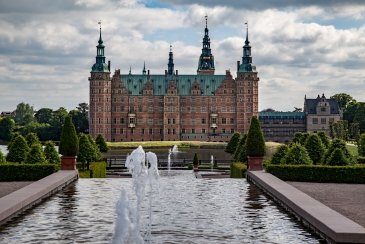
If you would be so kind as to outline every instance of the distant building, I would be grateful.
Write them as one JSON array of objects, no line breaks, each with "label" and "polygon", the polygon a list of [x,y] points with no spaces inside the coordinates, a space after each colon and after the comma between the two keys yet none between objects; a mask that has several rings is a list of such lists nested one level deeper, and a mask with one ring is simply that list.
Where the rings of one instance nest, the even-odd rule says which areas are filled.
[{"label": "distant building", "polygon": [[251,49],[247,31],[246,38],[243,48],[242,63],[237,61],[237,78],[234,79],[229,71],[222,75],[215,75],[214,57],[211,53],[209,31],[206,23],[204,34],[202,51],[198,61],[197,74],[181,74],[174,70],[173,53],[170,47],[167,69],[163,74],[152,74],[144,67],[140,74],[132,73],[131,68],[128,74],[122,74],[117,69],[111,77],[110,62],[105,63],[104,48],[100,29],[100,35],[98,43],[96,61],[92,68],[89,79],[90,89],[90,119],[89,132],[94,137],[101,133],[107,141],[136,141],[165,140],[169,141],[180,140],[221,141],[228,141],[233,132],[248,132],[251,117],[258,115],[258,85],[259,79],[257,75],[256,66],[252,64]]},{"label": "distant building", "polygon": [[327,133],[329,136],[330,128],[330,124],[341,120],[342,114],[338,102],[334,99],[327,99],[323,93],[321,98],[319,94],[316,99],[307,99],[305,96],[304,107],[304,111],[306,115],[307,132],[318,132],[322,131]]},{"label": "distant building", "polygon": [[264,135],[266,141],[271,141],[283,143],[287,143],[291,141],[293,137],[296,132],[306,132],[306,118],[304,112],[280,112],[273,111],[269,112],[260,112],[259,117],[260,125]]},{"label": "distant building", "polygon": [[1,113],[1,117],[14,117],[15,115],[15,111],[12,112],[6,111],[2,112]]}]

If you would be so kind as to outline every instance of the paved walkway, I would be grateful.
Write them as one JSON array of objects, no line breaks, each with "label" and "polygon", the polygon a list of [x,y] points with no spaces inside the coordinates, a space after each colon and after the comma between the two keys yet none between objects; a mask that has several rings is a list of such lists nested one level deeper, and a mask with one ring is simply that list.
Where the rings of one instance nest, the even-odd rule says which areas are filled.
[{"label": "paved walkway", "polygon": [[286,182],[303,192],[350,219],[365,227],[365,184],[347,184],[325,183],[292,182]]},{"label": "paved walkway", "polygon": [[0,182],[0,198],[9,194],[26,186],[34,182],[30,181],[14,181],[12,182]]}]

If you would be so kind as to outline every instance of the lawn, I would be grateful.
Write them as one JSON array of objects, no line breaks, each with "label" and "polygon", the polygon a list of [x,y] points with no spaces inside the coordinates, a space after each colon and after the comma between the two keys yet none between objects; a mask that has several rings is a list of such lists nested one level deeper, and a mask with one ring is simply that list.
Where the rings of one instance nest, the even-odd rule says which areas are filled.
[{"label": "lawn", "polygon": [[358,155],[358,149],[356,145],[352,144],[346,144],[346,146],[349,151],[353,156],[357,157]]}]

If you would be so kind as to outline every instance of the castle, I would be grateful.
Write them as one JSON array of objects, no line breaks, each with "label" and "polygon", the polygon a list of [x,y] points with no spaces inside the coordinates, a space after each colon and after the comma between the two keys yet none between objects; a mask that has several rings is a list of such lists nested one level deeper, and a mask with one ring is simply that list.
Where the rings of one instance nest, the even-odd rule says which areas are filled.
[{"label": "castle", "polygon": [[111,77],[110,61],[106,64],[103,41],[101,34],[101,26],[97,50],[96,62],[92,67],[89,79],[90,85],[89,133],[94,137],[101,133],[107,141],[158,141],[162,140],[171,141],[187,140],[202,141],[228,141],[233,132],[247,132],[249,128],[251,117],[258,115],[258,78],[256,68],[252,63],[251,50],[247,29],[243,50],[242,62],[237,61],[237,77],[233,78],[229,70],[223,75],[215,75],[214,57],[211,50],[209,32],[206,18],[202,50],[199,60],[196,74],[180,74],[174,68],[173,53],[170,45],[167,69],[163,74],[152,74],[144,67],[141,74],[122,74],[117,69]]}]

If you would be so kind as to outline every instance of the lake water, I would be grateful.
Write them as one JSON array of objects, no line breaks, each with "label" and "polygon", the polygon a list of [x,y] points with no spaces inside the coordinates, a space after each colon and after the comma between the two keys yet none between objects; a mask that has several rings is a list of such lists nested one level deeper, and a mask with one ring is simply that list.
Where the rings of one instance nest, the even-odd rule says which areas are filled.
[{"label": "lake water", "polygon": [[[169,177],[165,171],[160,171],[162,175],[159,182],[159,191],[155,193],[152,206],[152,243],[299,243],[319,243],[320,240],[264,195],[259,189],[242,179],[196,179],[192,173],[187,171],[172,171]],[[76,182],[34,208],[24,213],[5,226],[0,229],[0,243],[110,243],[113,234],[116,217],[115,208],[121,189],[125,189],[132,203],[136,201],[132,187],[132,179],[81,179]],[[147,197],[142,205],[141,214],[142,234],[147,233],[148,213],[148,202]]]}]

